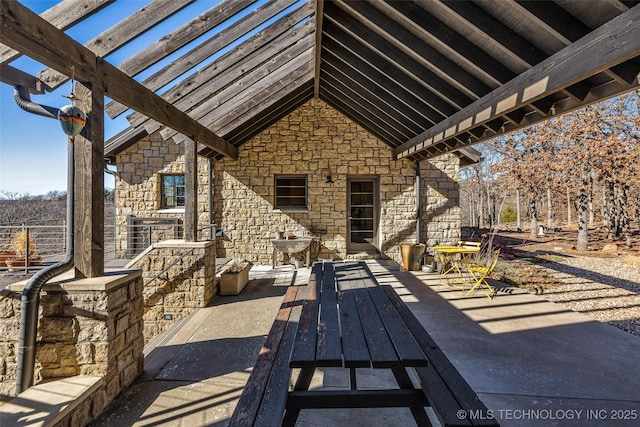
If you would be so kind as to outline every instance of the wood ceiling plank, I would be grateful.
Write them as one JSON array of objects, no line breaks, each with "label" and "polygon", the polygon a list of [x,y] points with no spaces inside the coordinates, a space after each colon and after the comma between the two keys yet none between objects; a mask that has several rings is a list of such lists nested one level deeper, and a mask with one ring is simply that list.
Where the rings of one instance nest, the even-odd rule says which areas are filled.
[{"label": "wood ceiling plank", "polygon": [[448,27],[414,2],[404,1],[406,2],[374,2],[373,4],[388,16],[395,20],[425,42],[431,45],[461,67],[467,70],[489,87],[494,88],[514,78],[516,74],[479,47]]},{"label": "wood ceiling plank", "polygon": [[[325,60],[336,59],[351,66],[355,71],[364,75],[386,90],[402,100],[419,114],[434,122],[438,122],[458,110],[457,109],[417,82],[394,65],[364,49],[360,49],[356,40],[348,39],[344,35],[337,39],[327,33],[324,39],[324,50]],[[325,57],[332,54],[330,58]]]},{"label": "wood ceiling plank", "polygon": [[[551,94],[576,84],[604,70],[640,56],[640,23],[640,7],[635,7],[617,17],[561,51],[479,100],[393,151],[395,156],[429,139],[441,134],[451,127],[457,128],[460,123],[474,117],[472,126],[477,126],[497,116],[515,110]],[[515,96],[516,100],[511,107],[496,113],[497,104]],[[490,111],[488,118],[477,119],[479,112]],[[458,129],[458,134],[468,129]],[[640,85],[636,80],[634,87]]]},{"label": "wood ceiling plank", "polygon": [[[342,11],[351,16],[350,20],[355,19],[363,24],[373,32],[377,38],[382,38],[392,45],[435,73],[462,92],[473,99],[477,99],[489,92],[493,88],[488,86],[471,74],[414,35],[401,25],[390,19],[376,8],[365,2],[354,2],[346,3],[338,0],[333,3]],[[332,6],[330,14],[334,15],[337,13]],[[349,18],[343,18],[343,22],[348,22]],[[330,12],[325,10],[326,14]]]},{"label": "wood ceiling plank", "polygon": [[189,43],[249,6],[257,0],[222,0],[214,6],[190,21],[164,36],[160,39],[148,45],[137,52],[133,55],[117,65],[120,70],[132,77]]},{"label": "wood ceiling plank", "polygon": [[398,106],[403,112],[408,117],[416,123],[426,128],[438,122],[446,117],[423,102],[411,92],[392,80],[385,81],[381,73],[361,61],[356,61],[354,56],[347,56],[341,51],[327,43],[323,48],[324,63],[331,66],[339,69],[344,73],[348,73],[353,76],[357,76],[358,81],[372,92],[383,91],[395,99],[397,103],[403,104],[403,106]]},{"label": "wood ceiling plank", "polygon": [[[196,90],[184,90],[185,86],[181,84],[168,96],[162,95],[167,100],[194,117],[199,117],[210,111],[213,105],[222,103],[246,87],[257,72],[263,75],[276,68],[276,64],[289,60],[313,46],[311,38],[305,35],[304,29],[296,28],[289,31],[276,39],[279,43],[274,42],[244,57],[230,67],[226,67],[226,60],[218,61],[210,67],[206,67],[209,74],[201,73],[196,86],[192,80],[187,88]],[[135,113],[127,117],[132,126],[142,125],[147,118],[143,115]],[[160,125],[154,127],[144,124],[148,131],[152,132],[158,129]],[[314,28],[313,23],[309,22],[304,25],[309,30]]]},{"label": "wood ceiling plank", "polygon": [[[231,130],[224,128],[230,123],[234,121],[254,107],[258,111],[265,107],[261,104],[272,102],[269,98],[275,95],[279,97],[286,93],[277,93],[292,82],[302,79],[312,79],[314,67],[313,48],[304,54],[284,65],[267,77],[248,87],[229,101],[224,103],[198,119],[203,125],[211,128],[216,132],[227,133]],[[300,82],[296,87],[303,83]]]},{"label": "wood ceiling plank", "polygon": [[[359,73],[357,69],[353,68],[347,63],[335,58],[330,58],[324,61],[322,67],[323,71],[337,79],[344,81],[349,87],[356,88],[358,92],[368,94],[365,98],[372,99],[376,99],[375,103],[387,111],[393,111],[394,116],[407,127],[411,129],[414,133],[418,133],[430,127],[435,123],[428,120],[414,110],[410,108],[400,99],[390,94],[385,87],[379,85],[369,79],[364,75]],[[330,57],[329,53],[324,51],[325,58]]]},{"label": "wood ceiling plank", "polygon": [[470,40],[509,66],[513,71],[518,73],[522,72],[546,58],[545,54],[515,32],[472,2],[453,0],[446,0],[435,2],[422,2],[417,4]]},{"label": "wood ceiling plank", "polygon": [[[189,107],[193,108],[239,76],[259,66],[277,54],[279,50],[286,50],[316,29],[312,18],[293,29],[293,25],[308,15],[309,8],[305,5],[284,16],[273,24],[253,36],[232,50],[224,54],[213,63],[201,69],[161,95],[164,99],[184,110]],[[138,126],[148,119],[142,114],[134,112],[126,118],[132,126]]]},{"label": "wood ceiling plank", "polygon": [[516,0],[519,5],[523,8],[548,29],[550,34],[558,34],[567,45],[588,34],[592,30],[575,18],[564,9],[553,2],[547,1]]},{"label": "wood ceiling plank", "polygon": [[[254,10],[233,24],[216,34],[163,67],[141,82],[144,86],[154,91],[159,89],[195,67],[215,54],[226,46],[249,32],[295,2],[297,0],[273,0]],[[114,107],[110,105],[108,109],[110,116],[114,117],[127,110],[120,107]]]},{"label": "wood ceiling plank", "polygon": [[382,105],[369,98],[370,94],[358,92],[354,88],[348,81],[332,75],[324,68],[321,82],[324,87],[331,87],[335,89],[334,93],[341,93],[344,98],[344,103],[348,105],[355,110],[360,111],[362,115],[368,115],[375,118],[384,128],[401,140],[408,140],[414,135],[418,133],[410,128],[401,119],[398,114],[393,112],[392,110],[384,109]]},{"label": "wood ceiling plank", "polygon": [[343,26],[329,14],[325,13],[325,33],[324,38],[330,37],[344,46],[348,46],[369,63],[377,65],[386,74],[395,76],[395,80],[408,87],[416,83],[425,87],[415,93],[424,93],[425,88],[437,97],[421,96],[420,98],[437,110],[445,114],[445,111],[456,110],[470,104],[473,100],[465,95],[430,71],[420,65],[385,41],[376,37],[370,30],[356,22],[351,23],[349,29]]},{"label": "wood ceiling plank", "polygon": [[[61,72],[70,72],[72,66],[78,82],[92,82],[98,79],[103,81],[105,95],[135,109],[141,110],[150,117],[189,136],[193,139],[209,146],[215,150],[233,158],[237,158],[237,149],[191,118],[111,65],[28,9],[17,2],[0,2],[0,41],[40,62]],[[102,75],[98,76],[98,69]]]},{"label": "wood ceiling plank", "polygon": [[[228,113],[237,104],[251,98],[251,92],[255,90],[261,91],[263,87],[272,85],[274,80],[284,78],[290,69],[295,69],[309,61],[309,56],[314,50],[313,40],[308,37],[295,44],[291,48],[279,53],[264,65],[256,68],[244,74],[239,78],[234,79],[233,83],[222,87],[223,89],[209,97],[204,102],[187,112],[192,116],[207,126],[213,123],[208,120],[216,110]],[[164,139],[173,137],[173,131],[167,129],[160,132]]]},{"label": "wood ceiling plank", "polygon": [[238,104],[231,112],[220,119],[215,121],[214,129],[221,134],[228,134],[237,128],[238,124],[268,108],[284,96],[313,81],[315,66],[313,58],[311,60],[298,69],[293,70],[284,78],[274,82],[271,86],[265,87],[262,91],[255,93],[248,101]]},{"label": "wood ceiling plank", "polygon": [[[101,10],[116,0],[65,0],[48,9],[39,15],[44,19],[60,30],[65,30]],[[0,67],[20,57],[21,53],[4,45],[0,44]]]},{"label": "wood ceiling plank", "polygon": [[[155,0],[90,40],[84,46],[91,51],[97,56],[104,57],[155,26],[167,18],[176,13],[194,1],[195,0]],[[69,80],[68,76],[50,68],[42,71],[38,74],[38,78],[50,87],[55,89]]]}]

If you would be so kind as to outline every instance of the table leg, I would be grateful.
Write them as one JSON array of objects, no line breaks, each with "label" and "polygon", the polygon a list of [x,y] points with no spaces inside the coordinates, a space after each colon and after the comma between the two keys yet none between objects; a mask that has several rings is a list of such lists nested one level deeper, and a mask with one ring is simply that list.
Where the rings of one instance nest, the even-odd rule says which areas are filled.
[{"label": "table leg", "polygon": [[[392,371],[396,380],[396,381],[401,389],[409,389],[414,390],[415,388],[405,368],[401,367],[394,367]],[[410,410],[418,426],[432,426],[424,408],[419,406],[409,406]]]},{"label": "table leg", "polygon": [[[308,367],[304,368],[301,368],[298,377],[294,386],[294,390],[299,391],[306,391],[309,387],[315,371],[315,367]],[[295,424],[300,412],[300,408],[289,408],[287,404],[287,406],[282,423],[282,426],[289,427],[293,427]]]}]

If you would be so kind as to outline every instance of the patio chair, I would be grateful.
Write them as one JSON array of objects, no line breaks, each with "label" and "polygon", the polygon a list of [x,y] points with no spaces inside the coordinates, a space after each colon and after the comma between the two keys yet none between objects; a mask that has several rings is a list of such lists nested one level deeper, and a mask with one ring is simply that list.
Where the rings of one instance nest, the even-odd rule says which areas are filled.
[{"label": "patio chair", "polygon": [[495,295],[495,291],[491,285],[486,280],[486,279],[494,269],[497,263],[501,249],[493,251],[491,258],[485,263],[475,264],[471,264],[466,267],[469,273],[473,278],[475,282],[466,294],[469,295],[478,289],[482,289],[486,296],[490,299]]}]

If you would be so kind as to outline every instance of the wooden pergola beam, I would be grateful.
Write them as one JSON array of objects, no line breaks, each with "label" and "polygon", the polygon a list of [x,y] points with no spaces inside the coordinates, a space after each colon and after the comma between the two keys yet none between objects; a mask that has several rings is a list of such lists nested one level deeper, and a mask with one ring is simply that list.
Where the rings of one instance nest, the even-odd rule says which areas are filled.
[{"label": "wooden pergola beam", "polygon": [[393,150],[393,154],[395,158],[411,155],[417,151],[428,149],[436,144],[472,129],[568,87],[607,69],[640,55],[640,6],[636,6],[605,24],[591,33],[463,109]]},{"label": "wooden pergola beam", "polygon": [[[42,18],[49,22],[57,28],[61,30],[65,30],[87,18],[116,0],[65,0],[55,5],[41,14]],[[0,45],[0,65],[5,65],[20,57],[21,53],[7,46]]]},{"label": "wooden pergola beam", "polygon": [[237,159],[238,149],[156,94],[143,86],[110,64],[18,2],[4,2],[0,3],[0,42],[1,42],[62,73],[73,74],[78,81],[90,82],[95,80],[96,73],[101,69],[105,95],[169,127],[225,156]]}]

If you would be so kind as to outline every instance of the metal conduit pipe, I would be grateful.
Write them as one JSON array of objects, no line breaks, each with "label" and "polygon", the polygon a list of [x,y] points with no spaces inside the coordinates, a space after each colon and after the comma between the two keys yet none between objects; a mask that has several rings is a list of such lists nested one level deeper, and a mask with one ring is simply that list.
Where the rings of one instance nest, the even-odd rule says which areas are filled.
[{"label": "metal conduit pipe", "polygon": [[420,183],[421,179],[420,161],[418,160],[416,163],[416,186],[415,184],[416,192],[416,214],[417,218],[416,223],[416,243],[420,243],[421,224],[421,220],[420,216],[421,214],[421,197],[420,193],[421,189]]},{"label": "metal conduit pipe", "polygon": [[57,120],[57,115],[58,109],[53,107],[45,106],[31,101],[30,97],[29,88],[22,86],[14,86],[14,99],[17,105],[22,109],[28,112],[42,116],[55,119]]},{"label": "metal conduit pipe", "polygon": [[[74,239],[74,196],[74,146],[71,142],[68,146],[67,189],[67,214],[66,231],[67,247],[65,258],[61,261],[45,268],[34,275],[26,284],[21,297],[21,310],[16,387],[16,395],[33,385],[35,363],[39,300],[40,292],[43,287],[49,280],[73,267]],[[41,105],[30,101],[27,88],[16,87],[14,91],[14,97],[18,106],[28,112],[57,119],[57,109]]]}]

